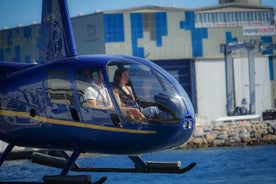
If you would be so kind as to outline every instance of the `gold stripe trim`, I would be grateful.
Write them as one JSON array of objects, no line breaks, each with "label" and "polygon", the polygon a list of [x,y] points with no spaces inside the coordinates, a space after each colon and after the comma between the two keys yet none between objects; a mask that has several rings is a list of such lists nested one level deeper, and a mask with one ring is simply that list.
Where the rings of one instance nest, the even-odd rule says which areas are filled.
[{"label": "gold stripe trim", "polygon": [[33,116],[35,117],[30,116],[30,114],[26,112],[22,112],[5,110],[0,110],[0,116],[16,116],[20,117],[29,118],[38,121],[43,122],[60,125],[71,126],[77,127],[94,129],[99,130],[109,131],[118,132],[128,133],[147,134],[156,134],[156,131],[143,130],[139,130],[127,129],[122,128],[108,127],[96,125],[88,124],[79,122],[75,122],[71,121],[61,120],[49,118],[38,116]]}]

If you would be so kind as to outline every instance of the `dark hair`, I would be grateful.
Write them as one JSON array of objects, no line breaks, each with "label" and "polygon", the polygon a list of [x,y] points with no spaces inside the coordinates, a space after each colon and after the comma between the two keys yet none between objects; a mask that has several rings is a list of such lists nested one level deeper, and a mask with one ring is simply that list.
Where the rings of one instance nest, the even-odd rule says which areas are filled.
[{"label": "dark hair", "polygon": [[123,71],[124,72],[129,70],[125,68],[118,68],[115,72],[113,79],[114,86],[115,85],[117,85],[118,86],[120,82]]}]

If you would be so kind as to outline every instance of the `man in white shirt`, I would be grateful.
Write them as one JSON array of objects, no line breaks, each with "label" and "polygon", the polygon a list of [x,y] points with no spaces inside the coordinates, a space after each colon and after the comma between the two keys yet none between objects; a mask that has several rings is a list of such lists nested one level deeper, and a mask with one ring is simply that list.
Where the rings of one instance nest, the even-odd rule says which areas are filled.
[{"label": "man in white shirt", "polygon": [[113,107],[110,97],[106,88],[104,87],[103,82],[103,78],[102,71],[100,70],[96,70],[92,72],[92,79],[91,86],[89,86],[84,92],[84,96],[83,94],[84,100],[84,102],[85,106],[95,108],[101,109],[105,109]]}]

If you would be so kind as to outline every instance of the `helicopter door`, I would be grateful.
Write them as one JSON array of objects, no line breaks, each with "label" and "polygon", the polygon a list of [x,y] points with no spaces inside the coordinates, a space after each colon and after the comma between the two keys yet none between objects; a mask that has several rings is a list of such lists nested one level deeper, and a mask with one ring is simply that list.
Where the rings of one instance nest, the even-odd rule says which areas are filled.
[{"label": "helicopter door", "polygon": [[77,110],[75,108],[75,101],[73,95],[73,93],[68,74],[67,70],[61,69],[63,70],[57,70],[49,71],[48,74],[48,79],[46,83],[46,84],[48,91],[48,95],[49,101],[48,106],[51,108],[47,108],[47,113],[49,117],[61,119],[66,119],[71,118],[70,120],[76,121],[80,121]]},{"label": "helicopter door", "polygon": [[80,69],[74,69],[74,76],[76,87],[76,92],[79,100],[81,116],[83,121],[87,123],[91,123],[104,126],[121,126],[121,123],[114,108],[111,98],[107,89],[103,81],[102,69],[97,68],[84,68]]}]

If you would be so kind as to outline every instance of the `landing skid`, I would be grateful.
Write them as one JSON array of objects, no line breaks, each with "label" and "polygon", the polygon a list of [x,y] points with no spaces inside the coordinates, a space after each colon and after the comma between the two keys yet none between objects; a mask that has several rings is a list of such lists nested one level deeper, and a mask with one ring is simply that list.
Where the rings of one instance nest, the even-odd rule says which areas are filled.
[{"label": "landing skid", "polygon": [[44,176],[43,178],[44,182],[33,182],[15,181],[9,181],[5,182],[0,181],[0,184],[103,184],[107,179],[107,177],[103,177],[97,181],[92,183],[91,181],[91,177],[88,175],[71,176],[67,176],[57,175],[55,176]]},{"label": "landing skid", "polygon": [[[143,160],[138,156],[129,156],[130,159],[134,162],[135,166],[134,168],[98,168],[88,167],[86,168],[80,167],[76,164],[72,166],[70,170],[72,171],[81,172],[120,172],[141,173],[162,173],[181,174],[186,172],[192,169],[196,164],[197,163],[191,163],[185,167],[181,167],[181,162],[146,162]],[[63,168],[67,165],[67,160],[65,158],[47,155],[42,153],[34,153],[33,156],[32,162],[40,164],[59,168]]]},{"label": "landing skid", "polygon": [[45,184],[76,184],[103,184],[107,179],[107,177],[103,177],[97,181],[92,183],[91,182],[91,176],[87,175],[73,176],[67,176],[57,175],[55,176],[44,176],[43,180],[45,181]]},{"label": "landing skid", "polygon": [[[91,176],[89,175],[71,176],[67,176],[68,171],[73,167],[79,167],[75,162],[75,161],[78,157],[80,153],[80,151],[79,150],[75,150],[70,158],[64,151],[57,152],[59,153],[61,157],[66,158],[65,160],[67,160],[62,171],[60,175],[52,176],[44,176],[43,178],[44,182],[34,182],[14,181],[1,181],[0,179],[0,184],[71,184],[75,183],[82,184],[103,184],[107,179],[107,177],[103,177],[101,178],[97,181],[92,183],[91,180]],[[12,150],[14,146],[13,144],[9,144],[5,149],[3,153],[1,154],[0,155],[0,168],[1,166],[8,155]]]},{"label": "landing skid", "polygon": [[[181,168],[181,162],[145,162],[141,157],[137,156],[129,156],[135,166],[134,168],[95,168],[91,167],[83,168],[78,165],[75,162],[79,156],[81,152],[80,150],[75,150],[70,157],[67,153],[63,151],[59,151],[54,156],[47,154],[36,152],[33,153],[32,158],[33,156],[32,162],[40,164],[59,168],[63,168],[60,175],[54,176],[46,176],[43,178],[45,183],[38,183],[41,184],[50,184],[54,183],[58,184],[71,183],[75,183],[82,184],[80,183],[96,184],[100,184],[104,183],[107,179],[107,177],[103,177],[96,182],[92,183],[89,175],[73,176],[67,176],[68,171],[85,172],[119,172],[142,173],[164,173],[179,174],[184,173],[192,169],[197,163],[191,163],[185,167]],[[7,156],[11,151],[15,145],[9,144],[4,151],[0,156],[0,167]],[[0,184],[12,183],[15,184],[20,183],[33,184],[38,182],[16,182],[8,181],[10,182],[0,181]]]},{"label": "landing skid", "polygon": [[[149,166],[148,165],[146,169],[134,168],[85,168],[73,169],[73,171],[80,172],[120,172],[145,173],[164,173],[177,174],[181,174],[186,172],[192,169],[196,164],[197,163],[191,163],[187,166],[182,168],[177,168],[179,169],[173,168],[173,169],[169,166],[171,163],[152,163],[150,164],[155,164],[160,166],[160,164],[164,164],[165,165],[161,167],[163,168],[157,168]],[[168,164],[168,166],[164,166],[167,165]]]}]

